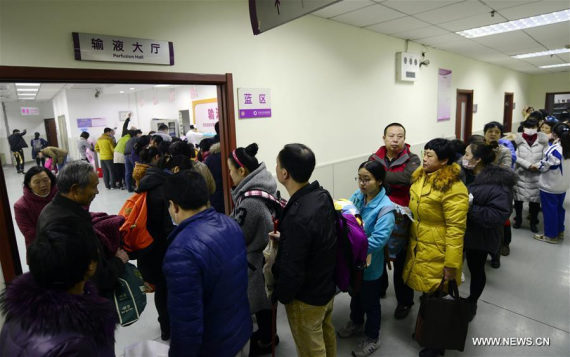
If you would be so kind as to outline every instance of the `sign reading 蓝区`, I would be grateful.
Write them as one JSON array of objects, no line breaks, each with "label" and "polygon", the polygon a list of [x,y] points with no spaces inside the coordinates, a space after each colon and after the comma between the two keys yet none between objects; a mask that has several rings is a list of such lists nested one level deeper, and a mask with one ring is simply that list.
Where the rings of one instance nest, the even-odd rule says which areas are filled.
[{"label": "sign reading \u84dd\u533a", "polygon": [[252,118],[272,117],[271,106],[271,92],[269,88],[238,88],[238,99],[239,119]]}]

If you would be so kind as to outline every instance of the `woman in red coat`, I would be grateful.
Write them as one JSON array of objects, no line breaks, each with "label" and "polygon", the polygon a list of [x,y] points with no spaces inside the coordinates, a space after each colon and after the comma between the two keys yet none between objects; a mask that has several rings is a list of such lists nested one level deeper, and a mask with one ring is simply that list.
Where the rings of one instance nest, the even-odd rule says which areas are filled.
[{"label": "woman in red coat", "polygon": [[23,195],[14,205],[15,216],[16,222],[25,239],[26,248],[27,248],[36,237],[36,227],[38,218],[41,212],[46,205],[51,202],[54,196],[57,192],[56,179],[52,172],[44,167],[36,166],[29,169],[26,173],[24,179]]}]

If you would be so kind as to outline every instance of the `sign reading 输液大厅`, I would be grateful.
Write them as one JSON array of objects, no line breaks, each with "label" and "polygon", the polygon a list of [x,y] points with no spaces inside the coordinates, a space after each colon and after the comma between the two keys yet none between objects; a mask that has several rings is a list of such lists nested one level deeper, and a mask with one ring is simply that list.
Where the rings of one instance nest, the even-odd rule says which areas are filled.
[{"label": "sign reading \u8f93\u6db2\u5927\u5385", "polygon": [[104,35],[82,33],[72,32],[76,60],[115,62],[168,65],[174,65],[173,42]]},{"label": "sign reading \u8f93\u6db2\u5927\u5385", "polygon": [[240,119],[251,118],[257,118],[270,117],[272,116],[271,107],[271,92],[269,88],[238,88],[238,109]]}]

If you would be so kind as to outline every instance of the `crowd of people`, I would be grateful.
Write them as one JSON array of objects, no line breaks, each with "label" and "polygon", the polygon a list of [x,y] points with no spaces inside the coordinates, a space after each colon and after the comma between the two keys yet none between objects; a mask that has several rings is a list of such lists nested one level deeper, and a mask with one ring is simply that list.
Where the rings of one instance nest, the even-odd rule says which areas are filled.
[{"label": "crowd of people", "polygon": [[[145,281],[152,283],[162,340],[170,340],[170,356],[256,356],[268,354],[280,343],[275,324],[276,302],[283,303],[298,356],[336,356],[337,337],[361,336],[351,352],[356,357],[368,356],[380,347],[381,300],[389,285],[384,250],[397,226],[397,208],[408,207],[412,217],[404,246],[391,257],[395,267],[393,280],[397,302],[394,318],[406,319],[414,302],[414,291],[424,295],[434,292],[443,281],[461,284],[465,260],[470,273],[469,290],[469,322],[477,315],[477,304],[486,284],[486,262],[490,256],[492,268],[500,268],[500,257],[510,255],[512,206],[515,210],[512,228],[522,229],[524,201],[529,203],[529,227],[537,240],[556,244],[565,234],[563,201],[570,184],[570,125],[536,111],[529,113],[522,124],[522,133],[505,135],[503,125],[495,121],[485,124],[482,136],[474,135],[464,143],[437,138],[425,144],[422,159],[410,151],[404,126],[395,122],[384,127],[382,147],[355,169],[357,188],[350,199],[361,215],[368,242],[368,259],[360,289],[352,295],[346,324],[336,330],[331,320],[337,288],[333,277],[337,258],[337,214],[330,194],[317,181],[309,182],[317,161],[313,152],[306,144],[286,144],[276,157],[275,176],[291,198],[284,205],[268,167],[256,158],[259,148],[255,143],[234,150],[222,159],[218,136],[200,141],[199,148],[162,131],[149,136],[125,124],[120,141],[113,143],[113,130],[107,127],[94,146],[83,133],[79,143],[81,159],[67,163],[64,155],[53,152],[61,169],[57,176],[41,165],[24,172],[24,194],[15,204],[16,221],[26,240],[28,272],[15,279],[0,296],[0,308],[7,321],[0,335],[0,355],[56,356],[55,350],[85,356],[113,356],[113,332],[118,321],[109,300],[127,261],[134,258]],[[91,149],[99,153],[103,169],[103,182],[106,188],[123,187],[138,194],[146,193],[147,229],[154,242],[142,251],[128,253],[120,246],[115,217],[88,212],[90,204],[98,193],[99,179],[86,154]],[[225,216],[220,160],[227,160],[232,187],[233,211]],[[279,247],[274,263],[267,272],[264,254],[268,242]],[[444,355],[441,346],[427,346],[418,353],[423,357]],[[544,234],[538,234],[538,211],[543,210]],[[268,273],[274,278],[270,295],[265,289]],[[256,316],[257,330],[253,330],[252,315]]]}]

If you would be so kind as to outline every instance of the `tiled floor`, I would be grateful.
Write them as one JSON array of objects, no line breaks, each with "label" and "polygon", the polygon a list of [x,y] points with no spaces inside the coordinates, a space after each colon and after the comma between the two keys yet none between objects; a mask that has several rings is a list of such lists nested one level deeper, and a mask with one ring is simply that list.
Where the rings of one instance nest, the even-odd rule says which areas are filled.
[{"label": "tiled floor", "polygon": [[[487,265],[487,284],[479,303],[478,314],[470,325],[464,354],[456,351],[446,351],[446,356],[570,356],[570,242],[553,245],[534,240],[526,222],[520,230],[513,230],[513,241],[511,245],[511,255],[502,259],[502,267],[496,270]],[[396,305],[394,293],[391,287],[386,298],[381,300],[382,312],[381,347],[371,356],[416,356],[421,347],[411,339],[418,307],[417,299],[412,312],[405,320],[395,320],[392,315]],[[159,339],[159,330],[153,298],[150,294],[148,304],[139,322],[127,327],[118,329],[116,335],[116,352],[118,356],[122,355],[125,347],[140,340]],[[550,345],[541,347],[474,346],[472,339],[477,337],[526,338],[549,338]],[[91,210],[116,214],[129,194],[125,191],[109,191],[103,188],[92,204]],[[281,342],[277,349],[277,356],[289,357],[296,355],[294,343],[291,336],[283,306],[279,306],[277,327]],[[17,175],[13,167],[4,167],[11,206],[21,195],[22,175]],[[345,323],[349,315],[349,298],[347,294],[341,294],[336,297],[333,315],[334,325],[338,328]],[[349,356],[357,340],[353,339],[338,339],[338,356]],[[16,227],[20,253],[23,262],[25,253],[23,236]],[[465,284],[460,286],[460,292],[466,297],[469,287],[469,274],[467,270]]]}]

